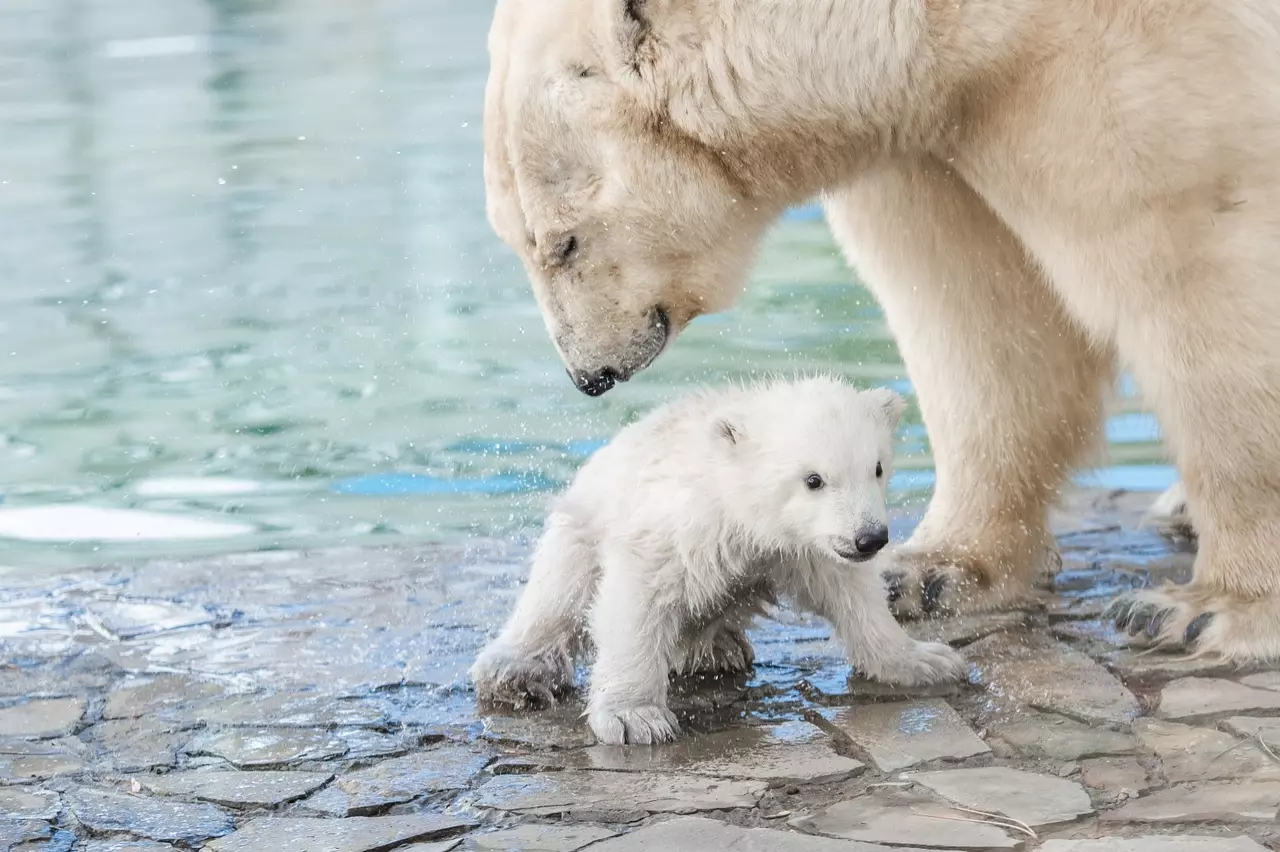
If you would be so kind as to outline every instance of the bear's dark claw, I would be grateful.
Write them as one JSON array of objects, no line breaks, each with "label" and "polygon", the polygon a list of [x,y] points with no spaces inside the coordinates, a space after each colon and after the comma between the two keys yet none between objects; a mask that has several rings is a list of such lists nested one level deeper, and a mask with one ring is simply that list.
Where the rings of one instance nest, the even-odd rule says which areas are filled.
[{"label": "bear's dark claw", "polygon": [[1147,637],[1154,640],[1161,632],[1164,625],[1174,610],[1170,608],[1166,608],[1157,612],[1147,625],[1145,631]]},{"label": "bear's dark claw", "polygon": [[1108,611],[1108,616],[1114,619],[1116,629],[1120,631],[1125,631],[1128,626],[1136,608],[1136,604],[1131,601],[1124,601],[1124,602],[1114,605]]},{"label": "bear's dark claw", "polygon": [[938,606],[939,600],[947,583],[947,576],[943,574],[937,574],[926,579],[923,589],[922,600],[922,608],[925,613],[933,613]]},{"label": "bear's dark claw", "polygon": [[1189,646],[1195,643],[1206,627],[1210,624],[1214,617],[1214,614],[1210,612],[1204,612],[1197,616],[1188,626],[1184,634],[1184,643]]},{"label": "bear's dark claw", "polygon": [[1140,606],[1132,609],[1127,627],[1127,631],[1130,636],[1136,636],[1146,630],[1157,610],[1150,606]]},{"label": "bear's dark claw", "polygon": [[884,575],[884,579],[888,603],[894,603],[901,599],[903,595],[904,575],[900,573],[890,573]]}]

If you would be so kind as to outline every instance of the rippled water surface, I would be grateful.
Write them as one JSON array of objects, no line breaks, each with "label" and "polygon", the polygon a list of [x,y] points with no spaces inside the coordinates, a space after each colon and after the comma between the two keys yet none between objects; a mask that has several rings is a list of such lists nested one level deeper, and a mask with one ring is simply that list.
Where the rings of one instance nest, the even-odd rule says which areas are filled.
[{"label": "rippled water surface", "polygon": [[[911,389],[876,305],[842,263],[819,215],[797,210],[772,232],[738,310],[701,320],[647,373],[597,401],[574,392],[553,352],[518,264],[484,220],[480,138],[489,3],[419,0],[10,0],[0,5],[0,564],[35,568],[161,554],[526,534],[537,530],[544,499],[615,429],[684,386],[768,370],[831,369],[863,382]],[[1094,482],[1155,489],[1167,483],[1153,424],[1128,398],[1110,425],[1115,467],[1094,474]],[[924,500],[932,483],[926,440],[914,407],[903,430],[897,500]]]}]

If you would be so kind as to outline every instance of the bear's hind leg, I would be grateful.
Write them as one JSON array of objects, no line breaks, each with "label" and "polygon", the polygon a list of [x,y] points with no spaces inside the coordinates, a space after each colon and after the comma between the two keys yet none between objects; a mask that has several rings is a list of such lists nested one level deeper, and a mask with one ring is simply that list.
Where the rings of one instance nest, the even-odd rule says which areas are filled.
[{"label": "bear's hind leg", "polygon": [[[1176,458],[1191,506],[1198,543],[1193,579],[1188,585],[1148,589],[1120,598],[1110,611],[1117,625],[1138,641],[1242,663],[1280,660],[1280,283],[1280,194],[1279,190],[1219,213],[1212,234],[1186,244],[1200,251],[1196,256],[1171,256],[1144,276],[1120,267],[1111,286],[1063,292],[1096,318],[1114,321],[1119,351],[1159,414],[1166,440]],[[1133,237],[1118,245],[1135,245]]]},{"label": "bear's hind leg", "polygon": [[1111,354],[1090,344],[1030,262],[1022,245],[971,189],[940,162],[928,160],[890,163],[825,199],[828,220],[841,246],[881,305],[913,383],[931,444],[937,475],[935,492],[927,513],[912,538],[877,561],[886,566],[894,612],[902,618],[937,612],[976,611],[1016,606],[1030,590],[1038,572],[1057,570],[1057,546],[1048,528],[1048,508],[1072,469],[1097,442],[1103,394],[1114,373]]},{"label": "bear's hind leg", "polygon": [[585,631],[585,618],[597,572],[595,550],[587,529],[566,513],[552,514],[533,557],[528,583],[499,635],[481,651],[469,672],[480,701],[523,708],[553,705],[574,683],[573,658]]}]

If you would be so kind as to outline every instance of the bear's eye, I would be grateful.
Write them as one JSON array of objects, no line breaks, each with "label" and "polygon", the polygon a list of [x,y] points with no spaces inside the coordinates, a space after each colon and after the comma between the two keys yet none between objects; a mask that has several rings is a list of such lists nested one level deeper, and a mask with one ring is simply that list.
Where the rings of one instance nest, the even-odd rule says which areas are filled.
[{"label": "bear's eye", "polygon": [[805,480],[805,484],[808,489],[816,491],[822,488],[825,484],[823,478],[817,474],[809,474]]},{"label": "bear's eye", "polygon": [[575,235],[567,235],[559,240],[553,248],[551,260],[551,265],[563,265],[569,262],[578,251],[578,241]]},{"label": "bear's eye", "polygon": [[877,462],[875,472],[875,476],[880,479],[883,475],[883,469],[881,463]]}]

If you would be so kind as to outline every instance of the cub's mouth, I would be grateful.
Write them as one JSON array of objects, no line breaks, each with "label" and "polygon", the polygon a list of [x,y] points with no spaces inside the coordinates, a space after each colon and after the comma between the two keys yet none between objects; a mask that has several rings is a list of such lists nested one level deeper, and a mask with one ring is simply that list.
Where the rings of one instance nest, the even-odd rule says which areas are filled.
[{"label": "cub's mouth", "polygon": [[648,327],[631,345],[616,365],[608,365],[592,369],[567,369],[567,373],[577,389],[586,395],[594,397],[602,395],[611,389],[619,382],[624,382],[653,363],[664,350],[672,336],[670,321],[666,310],[660,306],[656,306],[650,311]]}]

